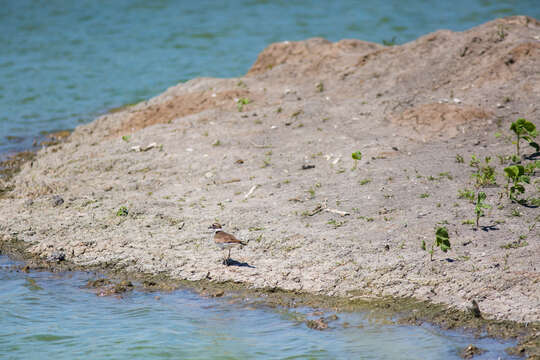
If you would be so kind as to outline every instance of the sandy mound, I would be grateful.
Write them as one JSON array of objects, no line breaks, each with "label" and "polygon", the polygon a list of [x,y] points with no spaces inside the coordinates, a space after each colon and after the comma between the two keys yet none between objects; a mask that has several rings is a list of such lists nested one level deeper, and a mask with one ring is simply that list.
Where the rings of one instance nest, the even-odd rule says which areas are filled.
[{"label": "sandy mound", "polygon": [[[149,273],[164,273],[180,279],[234,280],[256,287],[272,287],[352,297],[409,296],[464,308],[475,298],[486,317],[528,321],[540,321],[540,253],[538,209],[511,203],[504,194],[503,169],[513,151],[508,132],[509,123],[522,116],[539,125],[540,89],[540,23],[528,17],[513,17],[493,21],[464,32],[439,31],[403,45],[390,47],[353,40],[331,43],[321,39],[269,45],[243,79],[197,79],[172,87],[160,96],[106,116],[76,129],[67,143],[45,148],[7,186],[15,188],[0,200],[0,233],[4,242],[16,240],[27,243],[29,252],[45,259],[61,251],[73,263]],[[473,170],[467,163],[473,154],[482,159],[491,155],[498,185],[483,188],[492,207],[480,221],[486,228],[477,230],[467,223],[474,218],[474,206],[457,193],[474,187]],[[250,244],[232,254],[237,263],[251,266],[222,266],[220,251],[209,242],[207,227],[216,220]],[[435,226],[447,226],[453,247],[449,253],[435,252],[434,261],[420,247],[421,241],[433,242]],[[538,197],[538,170],[526,190],[526,198]],[[363,158],[356,166],[350,153],[361,150]],[[249,99],[249,104],[238,107],[239,98]],[[466,163],[455,162],[461,155]]]}]

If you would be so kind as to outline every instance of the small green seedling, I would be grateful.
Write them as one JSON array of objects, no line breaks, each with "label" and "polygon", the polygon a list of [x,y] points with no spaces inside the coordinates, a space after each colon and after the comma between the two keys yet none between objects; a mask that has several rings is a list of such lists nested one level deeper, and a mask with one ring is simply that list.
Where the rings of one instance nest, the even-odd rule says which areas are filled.
[{"label": "small green seedling", "polygon": [[461,198],[468,199],[472,204],[474,201],[475,195],[473,190],[465,189],[461,189],[459,190],[458,191],[458,198],[463,199]]},{"label": "small green seedling", "polygon": [[514,142],[516,145],[516,154],[519,160],[520,154],[520,140],[523,139],[529,143],[529,145],[535,148],[536,152],[540,151],[540,145],[532,140],[537,136],[536,126],[532,123],[523,118],[520,118],[511,124],[510,128],[516,135],[516,141]]},{"label": "small green seedling", "polygon": [[[505,174],[508,178],[507,189],[507,194],[510,199],[517,202],[516,194],[523,194],[525,191],[524,183],[530,184],[530,180],[529,176],[525,175],[525,168],[521,165],[512,165],[504,169]],[[512,183],[512,186],[509,185]]]},{"label": "small green seedling", "polygon": [[[447,252],[451,247],[451,245],[449,239],[448,230],[444,227],[439,227],[436,231],[436,238],[429,251],[430,255],[430,260],[433,261],[433,255],[435,247],[435,246],[440,247],[440,248],[443,252]],[[426,246],[425,239],[424,241],[423,239],[421,248],[426,251]]]},{"label": "small green seedling", "polygon": [[540,160],[536,160],[535,162],[528,163],[525,167],[524,172],[525,170],[525,174],[530,175],[532,175],[531,176],[535,174],[536,168],[539,168],[540,170]]},{"label": "small green seedling", "polygon": [[123,137],[122,135],[122,140],[128,142],[129,142],[130,138],[130,136],[128,135],[124,135]]},{"label": "small green seedling", "polygon": [[122,206],[117,210],[116,215],[117,216],[121,216],[123,217],[128,216],[128,209],[124,206]]},{"label": "small green seedling", "polygon": [[245,104],[246,105],[247,105],[252,102],[250,99],[246,98],[239,98],[237,102],[237,108],[239,112],[242,112]]},{"label": "small green seedling", "polygon": [[353,152],[351,155],[355,162],[354,161],[354,165],[352,169],[353,170],[354,170],[358,167],[357,166],[358,161],[362,159],[362,153],[359,151],[355,151],[357,152]]},{"label": "small green seedling", "polygon": [[476,220],[476,228],[480,227],[479,226],[479,217],[484,216],[484,212],[483,209],[487,209],[492,207],[491,206],[485,203],[484,202],[484,201],[487,197],[485,193],[483,192],[478,192],[476,200],[475,208]]},{"label": "small green seedling", "polygon": [[475,156],[477,155],[472,155],[471,158],[471,162],[470,160],[469,166],[472,167],[479,168],[480,164],[480,160]]},{"label": "small green seedling", "polygon": [[481,162],[473,154],[471,162],[471,166],[476,167],[477,172],[472,174],[476,181],[476,187],[482,187],[487,185],[496,184],[495,172],[495,168],[489,165],[490,161],[491,161],[491,157],[485,157],[485,165],[481,165]]}]

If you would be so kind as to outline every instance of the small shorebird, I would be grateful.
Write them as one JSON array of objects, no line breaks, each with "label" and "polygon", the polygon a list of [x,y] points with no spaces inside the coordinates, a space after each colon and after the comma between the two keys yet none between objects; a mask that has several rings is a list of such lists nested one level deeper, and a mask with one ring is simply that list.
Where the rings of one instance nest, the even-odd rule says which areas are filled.
[{"label": "small shorebird", "polygon": [[213,235],[212,235],[214,243],[222,249],[228,249],[228,255],[226,259],[224,259],[223,263],[228,266],[229,265],[230,255],[231,248],[235,246],[244,246],[248,244],[239,240],[234,236],[230,234],[223,231],[222,226],[218,223],[214,223],[208,228],[213,230]]}]

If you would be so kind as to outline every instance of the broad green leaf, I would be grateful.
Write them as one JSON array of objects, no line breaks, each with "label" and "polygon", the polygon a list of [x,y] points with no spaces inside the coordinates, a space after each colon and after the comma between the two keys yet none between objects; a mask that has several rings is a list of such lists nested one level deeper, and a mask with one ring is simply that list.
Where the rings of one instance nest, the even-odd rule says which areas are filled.
[{"label": "broad green leaf", "polygon": [[520,177],[520,181],[524,182],[528,184],[530,184],[530,180],[529,176],[523,175],[521,176]]},{"label": "broad green leaf", "polygon": [[531,146],[538,152],[540,151],[540,145],[537,143],[533,141],[530,141],[529,144]]},{"label": "broad green leaf", "polygon": [[525,121],[522,126],[526,130],[530,133],[535,131],[536,128],[534,124],[528,121]]},{"label": "broad green leaf", "polygon": [[517,127],[517,123],[515,122],[513,122],[510,127],[510,130],[514,131],[517,135],[518,132]]},{"label": "broad green leaf", "polygon": [[451,247],[450,241],[448,239],[444,239],[446,240],[443,240],[440,246],[440,247],[443,252],[447,252]]},{"label": "broad green leaf", "polygon": [[479,192],[477,196],[477,200],[479,204],[480,203],[484,200],[485,200],[487,196],[486,195],[484,192]]},{"label": "broad green leaf", "polygon": [[352,155],[351,155],[354,160],[361,160],[362,158],[362,153],[359,151],[355,151],[357,152],[353,152]]},{"label": "broad green leaf", "polygon": [[516,123],[518,127],[523,127],[524,125],[527,121],[527,120],[523,118],[518,118],[520,119],[517,119]]},{"label": "broad green leaf", "polygon": [[444,238],[448,238],[448,232],[446,228],[447,227],[439,227],[436,232],[436,236],[439,237]]},{"label": "broad green leaf", "polygon": [[507,167],[504,170],[505,175],[511,179],[514,179],[518,177],[519,173],[519,169],[514,165]]}]

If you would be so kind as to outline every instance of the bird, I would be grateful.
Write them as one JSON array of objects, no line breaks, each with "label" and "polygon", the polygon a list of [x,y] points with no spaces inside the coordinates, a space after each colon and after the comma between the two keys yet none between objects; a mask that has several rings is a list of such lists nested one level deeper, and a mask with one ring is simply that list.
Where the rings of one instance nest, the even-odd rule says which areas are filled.
[{"label": "bird", "polygon": [[214,243],[222,249],[228,249],[228,254],[227,258],[223,260],[223,263],[228,266],[229,265],[231,248],[235,246],[243,246],[247,245],[247,243],[239,240],[233,235],[223,231],[222,226],[218,223],[214,223],[208,228],[213,230],[213,234],[212,236]]},{"label": "bird", "polygon": [[475,318],[481,318],[482,316],[479,306],[476,300],[474,298],[471,302],[471,306],[472,305],[469,309],[472,314]]}]

